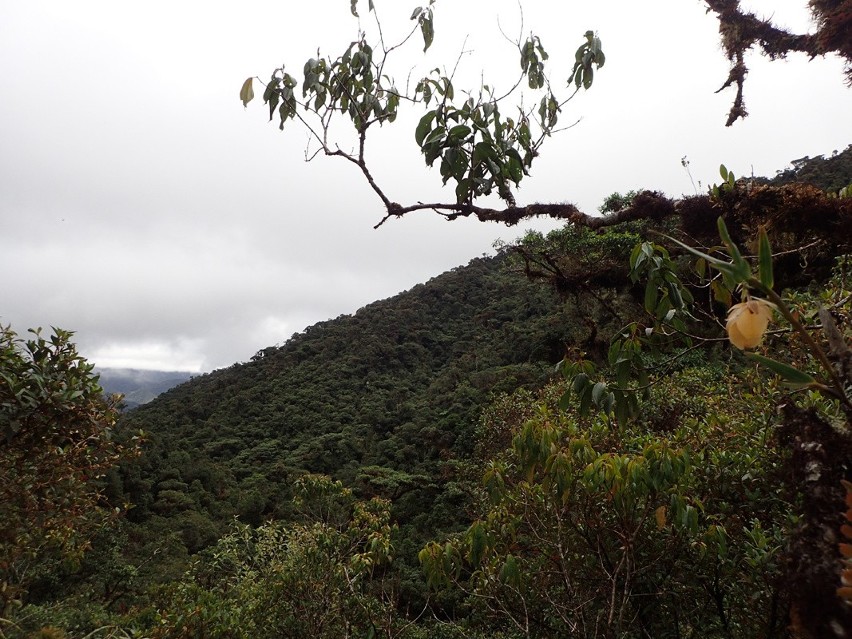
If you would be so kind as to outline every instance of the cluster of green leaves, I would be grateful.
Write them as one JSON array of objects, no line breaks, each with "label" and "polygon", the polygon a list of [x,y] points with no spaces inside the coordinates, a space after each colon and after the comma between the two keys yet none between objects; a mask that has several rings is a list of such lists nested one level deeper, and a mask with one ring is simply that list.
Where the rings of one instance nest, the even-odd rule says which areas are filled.
[{"label": "cluster of green leaves", "polygon": [[[509,96],[495,97],[489,85],[483,85],[475,99],[471,93],[461,104],[457,103],[451,75],[445,75],[438,68],[418,82],[412,96],[403,95],[386,72],[389,54],[412,36],[410,32],[399,45],[387,47],[379,29],[379,44],[370,44],[364,31],[339,57],[311,58],[304,64],[301,101],[297,96],[298,81],[281,67],[274,71],[262,95],[272,120],[277,108],[282,130],[288,120],[297,119],[307,127],[323,152],[329,155],[342,155],[354,161],[365,171],[364,142],[367,129],[375,123],[393,122],[397,116],[401,100],[424,103],[428,110],[417,126],[415,139],[429,167],[440,157],[440,172],[444,184],[453,179],[457,204],[472,204],[473,200],[496,191],[502,199],[514,205],[510,183],[517,187],[528,172],[542,142],[556,130],[560,110],[564,104],[554,93],[545,72],[548,55],[538,37],[532,34],[524,43],[518,43],[521,72],[531,90],[544,91],[538,106],[537,130],[533,130],[532,114],[519,107],[516,117],[502,116],[500,103]],[[569,83],[575,84],[575,91],[592,87],[595,68],[603,67],[605,60],[600,39],[589,30],[577,52]],[[335,114],[342,114],[352,123],[362,142],[358,154],[347,155],[327,140],[330,123]],[[434,37],[433,1],[426,6],[415,8],[411,16],[422,34],[425,52],[432,44]],[[254,97],[253,78],[248,78],[239,95],[245,106]],[[357,1],[353,0],[351,10],[357,18]],[[368,10],[375,15],[375,9],[371,1]]]},{"label": "cluster of green leaves", "polygon": [[[392,122],[396,118],[400,95],[386,76],[376,75],[381,72],[375,65],[373,48],[362,39],[351,44],[341,57],[335,60],[312,58],[305,63],[302,95],[306,101],[307,108],[319,114],[322,111],[329,114],[337,110],[348,115],[357,131],[361,132],[374,122]],[[282,101],[279,111],[282,130],[286,120],[295,117],[297,104],[292,94],[292,87],[296,86],[295,80],[279,69],[274,74],[266,88],[264,99],[269,105],[271,120],[280,97]],[[279,81],[284,82],[284,86],[279,89]]]},{"label": "cluster of green leaves", "polygon": [[79,356],[68,332],[57,329],[48,338],[35,329],[30,339],[22,340],[8,326],[0,328],[0,617],[5,617],[12,609],[26,601],[29,587],[47,570],[62,562],[78,562],[94,531],[108,522],[114,511],[100,507],[101,487],[98,481],[109,469],[134,452],[135,443],[125,448],[113,438],[113,429],[117,414],[114,402],[104,398],[92,365]]},{"label": "cluster of green leaves", "polygon": [[647,316],[646,320],[633,321],[618,330],[612,337],[607,354],[605,371],[600,371],[594,363],[581,357],[566,357],[557,368],[570,384],[560,399],[560,406],[567,409],[575,400],[582,415],[588,415],[593,406],[620,427],[639,415],[639,396],[647,396],[649,387],[649,369],[660,366],[660,361],[652,356],[662,351],[692,347],[692,339],[687,331],[687,321],[693,319],[690,309],[694,301],[691,293],[681,279],[677,265],[663,246],[645,241],[636,244],[630,253],[629,266],[629,278],[632,283],[644,282],[643,306]]},{"label": "cluster of green leaves", "polygon": [[572,71],[572,75],[575,86],[579,89],[581,85],[586,89],[590,88],[593,82],[595,67],[600,68],[605,64],[605,57],[600,40],[592,30],[585,33],[586,42],[581,45],[575,53],[575,63]]},{"label": "cluster of green leaves", "polygon": [[[451,178],[456,182],[456,202],[471,204],[475,198],[490,195],[495,188],[502,199],[513,203],[509,182],[517,186],[529,170],[542,142],[556,130],[561,105],[550,87],[543,68],[548,56],[538,36],[531,35],[520,48],[520,66],[530,89],[548,89],[539,102],[537,123],[540,130],[535,136],[532,131],[530,116],[520,109],[516,118],[501,116],[499,101],[488,85],[483,86],[478,98],[469,97],[459,106],[454,105],[454,91],[451,79],[441,75],[438,69],[434,70],[435,77],[426,77],[417,85],[416,94],[428,108],[434,100],[435,107],[421,118],[415,132],[415,139],[423,154],[427,165],[432,166],[436,159],[441,158],[440,171],[444,184]],[[577,59],[572,75],[576,80],[576,87],[591,88],[594,66],[602,67],[605,60],[599,39],[590,30],[586,35],[587,40],[576,52]]]},{"label": "cluster of green leaves", "polygon": [[719,185],[713,185],[710,189],[711,195],[717,199],[724,194],[733,192],[736,187],[736,179],[734,173],[728,170],[724,164],[721,164],[719,171],[723,182]]},{"label": "cluster of green leaves", "polygon": [[[566,277],[579,283],[587,281],[601,288],[607,288],[623,284],[628,267],[624,258],[646,234],[641,225],[626,225],[622,227],[607,229],[599,233],[586,228],[568,225],[545,234],[535,231],[528,231],[519,242],[508,244],[500,242],[495,244],[496,248],[517,254],[522,251],[540,269],[548,270],[547,260],[551,261],[550,270],[556,267]],[[619,199],[627,196],[612,194],[610,198]],[[562,294],[569,294],[573,291],[565,290]],[[583,290],[580,285],[571,288]],[[536,274],[527,272],[528,276]]]},{"label": "cluster of green leaves", "polygon": [[238,523],[214,546],[197,556],[185,577],[163,590],[154,637],[212,636],[241,638],[272,637],[336,638],[346,636],[380,637],[400,636],[397,631],[404,625],[393,605],[392,584],[383,585],[381,576],[392,554],[389,502],[376,498],[366,501],[354,500],[351,491],[323,476],[306,476],[297,481],[298,507],[312,512],[297,524],[268,523],[255,528]]},{"label": "cluster of green leaves", "polygon": [[[338,58],[322,57],[310,58],[303,66],[303,81],[300,102],[296,92],[299,82],[282,67],[274,70],[263,94],[264,103],[268,105],[270,121],[278,110],[281,130],[288,120],[298,119],[307,124],[299,109],[304,109],[305,115],[316,114],[320,128],[326,132],[334,113],[346,114],[358,133],[363,133],[374,123],[393,122],[396,118],[401,96],[391,78],[383,73],[388,51],[384,49],[380,56],[374,53],[374,48],[362,33]],[[426,51],[431,45],[434,36],[433,15],[430,1],[429,6],[416,8],[410,19],[416,20],[423,35]],[[244,105],[253,99],[253,79],[249,78],[244,83],[240,95]],[[358,18],[357,0],[352,0],[351,13]],[[325,147],[325,137],[314,132],[319,142]],[[374,12],[373,2],[369,3],[369,11]]]},{"label": "cluster of green leaves", "polygon": [[658,322],[667,322],[674,328],[682,331],[685,327],[684,319],[690,315],[688,310],[694,301],[691,293],[684,285],[678,273],[678,269],[672,260],[667,249],[657,244],[643,242],[636,245],[630,255],[630,279],[634,284],[641,280],[645,282],[644,305],[646,312]]},{"label": "cluster of green leaves", "polygon": [[543,396],[532,417],[517,425],[510,449],[484,464],[483,487],[488,495],[479,518],[461,535],[427,545],[419,555],[433,587],[457,589],[467,596],[473,621],[493,627],[511,628],[521,637],[643,636],[674,637],[700,628],[703,637],[754,636],[782,623],[774,614],[780,547],[790,522],[790,507],[772,481],[781,453],[770,442],[772,404],[757,394],[753,383],[732,382],[722,366],[687,368],[658,382],[643,407],[642,418],[615,432],[601,413],[584,417],[574,408],[556,410],[557,386]]},{"label": "cluster of green leaves", "polygon": [[[430,0],[428,6],[424,7],[418,7],[414,9],[410,17],[412,21],[416,20],[422,35],[424,43],[424,53],[428,50],[434,39],[434,16],[432,6],[435,0]],[[373,12],[374,8],[371,0],[369,9]]]},{"label": "cluster of green leaves", "polygon": [[[492,501],[465,534],[428,545],[419,555],[433,587],[461,591],[482,623],[512,628],[521,636],[596,636],[605,622],[604,636],[679,636],[701,627],[703,636],[783,636],[787,602],[805,600],[783,581],[785,553],[807,528],[827,525],[818,511],[810,512],[806,524],[799,523],[800,508],[789,501],[796,489],[774,484],[783,455],[781,442],[771,437],[774,403],[781,400],[779,386],[732,366],[714,366],[728,390],[716,389],[708,379],[682,393],[683,374],[705,376],[712,364],[670,375],[648,366],[648,356],[671,351],[671,345],[651,338],[672,329],[690,349],[693,338],[687,331],[694,300],[665,248],[644,241],[631,254],[631,280],[645,280],[644,305],[652,324],[637,332],[636,322],[614,339],[608,357],[610,381],[593,381],[596,366],[584,359],[566,358],[561,367],[570,384],[559,396],[560,415],[544,404],[516,430],[510,451],[486,464],[483,483]],[[761,226],[755,241],[757,256],[744,258],[720,217],[717,224],[722,243],[717,257],[667,238],[701,260],[698,273],[705,278],[708,264],[717,272],[729,300],[735,290],[762,292],[793,329],[797,349],[809,355],[807,369],[822,368],[821,380],[787,363],[758,354],[748,355],[791,387],[810,389],[808,400],[821,417],[848,434],[849,396],[841,376],[848,375],[849,342],[835,323],[847,326],[842,308],[849,300],[844,284],[826,283],[835,318],[824,309],[794,312],[774,289],[773,255],[766,230]],[[655,445],[670,446],[688,441],[679,463],[660,455]],[[815,331],[799,321],[809,315],[819,319],[828,349],[820,345]],[[642,374],[640,386],[623,394],[623,387]],[[656,460],[677,476],[656,475]],[[825,576],[814,570],[819,591],[826,591]],[[706,404],[686,421],[683,415],[697,403]],[[613,448],[602,453],[599,445],[589,444],[596,437]],[[728,195],[735,193],[736,181],[728,174]],[[724,405],[713,406],[712,394],[725,398]],[[809,554],[807,562],[830,559]],[[662,423],[653,415],[665,406]],[[758,510],[769,516],[747,519]],[[638,390],[643,390],[644,404],[637,402]],[[742,528],[731,528],[732,517]],[[810,575],[810,567],[796,569]]]},{"label": "cluster of green leaves", "polygon": [[[440,170],[444,185],[451,177],[456,183],[456,202],[471,204],[475,198],[490,195],[495,188],[504,201],[515,203],[508,183],[518,186],[529,170],[542,142],[555,131],[562,106],[550,87],[543,68],[548,56],[538,36],[531,35],[520,48],[520,66],[530,89],[547,89],[539,103],[537,124],[540,130],[536,134],[532,132],[530,115],[521,109],[515,118],[501,116],[499,100],[488,85],[483,86],[477,99],[469,96],[459,107],[454,104],[454,91],[451,78],[441,76],[438,68],[433,72],[436,77],[426,77],[417,85],[416,94],[428,108],[434,100],[435,106],[421,118],[415,132],[415,139],[428,166],[432,166],[436,159],[441,158]],[[600,41],[592,32],[586,32],[587,41],[577,50],[577,59],[572,76],[577,78],[577,87],[591,88],[594,66],[601,67],[605,60]]]},{"label": "cluster of green leaves", "polygon": [[[532,138],[529,119],[522,113],[517,122],[511,118],[502,120],[498,103],[490,99],[484,99],[469,98],[458,108],[449,103],[441,103],[422,117],[415,132],[415,140],[420,147],[427,165],[432,166],[436,159],[441,158],[440,171],[444,184],[452,178],[456,184],[455,194],[458,203],[471,203],[475,197],[489,195],[495,188],[504,200],[511,199],[510,182],[517,186],[528,171],[536,152],[536,143]],[[427,78],[418,86],[426,103],[433,98],[453,100],[452,82],[445,78],[436,79]],[[555,123],[555,109],[547,117]],[[484,87],[485,96],[490,97],[489,87]]]}]

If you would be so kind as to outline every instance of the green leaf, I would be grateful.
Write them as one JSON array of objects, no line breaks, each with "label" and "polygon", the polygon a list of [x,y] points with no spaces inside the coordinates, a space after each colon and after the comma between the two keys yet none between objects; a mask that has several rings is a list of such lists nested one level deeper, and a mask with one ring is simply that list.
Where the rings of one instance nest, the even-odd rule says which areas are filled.
[{"label": "green leaf", "polygon": [[658,298],[658,290],[656,284],[652,281],[650,279],[646,285],[644,300],[644,307],[647,312],[653,314],[655,311]]},{"label": "green leaf", "polygon": [[649,374],[647,369],[641,368],[638,373],[638,383],[640,387],[642,387],[644,392],[650,392],[650,388],[644,388],[649,386]]},{"label": "green leaf", "polygon": [[267,101],[269,105],[269,120],[272,121],[277,106],[279,102],[280,96],[278,91],[272,91]]},{"label": "green leaf", "polygon": [[591,392],[592,396],[592,400],[596,406],[601,406],[601,401],[603,396],[607,389],[607,386],[605,382],[597,382],[594,386]]},{"label": "green leaf", "polygon": [[415,139],[418,145],[422,147],[427,134],[431,131],[431,125],[437,114],[437,111],[429,111],[420,120],[416,128],[415,135]]},{"label": "green leaf", "polygon": [[680,292],[679,288],[674,283],[670,282],[666,282],[666,285],[669,299],[671,300],[672,306],[676,309],[682,309],[684,305],[683,299]]},{"label": "green leaf", "polygon": [[774,285],[773,266],[771,248],[765,228],[761,227],[759,237],[759,248],[758,252],[759,262],[759,278],[762,284],[767,290],[771,290]]},{"label": "green leaf", "polygon": [[621,388],[626,388],[630,382],[631,365],[629,359],[618,363],[615,367],[617,385]]},{"label": "green leaf", "polygon": [[500,571],[500,580],[504,583],[508,583],[513,585],[518,583],[520,579],[520,574],[518,564],[516,559],[513,555],[509,554],[506,558],[505,562]]},{"label": "green leaf", "polygon": [[571,389],[565,391],[558,401],[558,406],[560,410],[566,410],[570,407],[571,403]]},{"label": "green leaf", "polygon": [[713,298],[718,302],[722,304],[726,307],[730,307],[732,304],[732,297],[730,289],[725,286],[721,281],[715,279],[710,281],[711,290],[713,294]]},{"label": "green leaf", "polygon": [[611,366],[615,365],[618,360],[621,353],[622,347],[622,342],[617,340],[612,342],[608,352],[608,361]]},{"label": "green leaf", "polygon": [[472,183],[470,179],[463,179],[458,182],[455,191],[458,204],[459,203],[463,203],[467,201],[470,195]]},{"label": "green leaf", "polygon": [[615,396],[613,392],[608,392],[604,397],[601,403],[601,407],[606,415],[611,415],[615,404]]},{"label": "green leaf", "polygon": [[279,112],[280,120],[279,129],[283,130],[285,122],[289,117],[292,117],[288,101],[286,101],[281,103],[279,107]]},{"label": "green leaf", "polygon": [[632,250],[629,260],[630,269],[633,270],[637,268],[637,261],[639,257],[642,253],[643,244],[636,244]]},{"label": "green leaf", "polygon": [[698,511],[694,508],[690,506],[687,506],[686,515],[686,526],[691,533],[695,534],[698,529]]},{"label": "green leaf", "polygon": [[280,79],[273,76],[270,81],[266,86],[263,96],[264,102],[267,102],[274,97],[277,96],[277,88],[280,83]]},{"label": "green leaf", "polygon": [[587,416],[592,402],[592,388],[590,385],[586,385],[580,395],[579,411],[581,416]]},{"label": "green leaf", "polygon": [[629,418],[629,406],[624,393],[617,393],[615,401],[615,414],[616,420],[620,427],[624,427],[626,425]]},{"label": "green leaf", "polygon": [[486,547],[486,536],[482,522],[476,522],[469,528],[470,544],[470,562],[475,566],[480,563]]},{"label": "green leaf", "polygon": [[505,166],[507,167],[510,179],[517,184],[523,179],[523,167],[522,160],[513,155],[509,157],[508,163]]},{"label": "green leaf", "polygon": [[421,31],[424,41],[424,52],[427,51],[432,44],[434,37],[434,27],[430,10],[426,10],[419,18],[420,22]]},{"label": "green leaf", "polygon": [[471,128],[463,124],[459,124],[451,128],[448,133],[448,137],[453,139],[455,141],[463,140],[465,138],[471,133]]},{"label": "green leaf", "polygon": [[578,90],[580,87],[582,82],[583,68],[581,65],[578,65],[575,70],[574,75],[574,80],[575,86]]},{"label": "green leaf", "polygon": [[242,86],[240,92],[240,99],[243,103],[244,109],[250,101],[254,98],[253,85],[253,78],[249,76],[245,81]]},{"label": "green leaf", "polygon": [[780,376],[790,385],[796,387],[806,387],[812,384],[816,383],[816,379],[810,375],[795,368],[789,365],[754,353],[745,353],[746,357],[755,361],[765,366]]},{"label": "green leaf", "polygon": [[316,97],[314,101],[314,110],[318,111],[325,103],[326,95],[325,91],[315,93]]},{"label": "green leaf", "polygon": [[742,276],[742,280],[747,279],[750,275],[750,269],[747,263],[742,256],[738,248],[731,239],[723,219],[720,215],[717,219],[717,225],[720,237],[728,248],[732,261],[733,265]]},{"label": "green leaf", "polygon": [[591,86],[593,82],[593,67],[589,66],[589,67],[585,69],[584,73],[583,84],[584,89],[588,90]]},{"label": "green leaf", "polygon": [[445,138],[447,133],[446,129],[442,126],[438,126],[426,136],[426,138],[423,142],[424,147],[428,146],[437,142],[442,142]]},{"label": "green leaf", "polygon": [[474,148],[472,159],[472,164],[474,165],[479,164],[482,160],[490,158],[492,159],[496,159],[496,153],[490,143],[482,141],[476,144]]},{"label": "green leaf", "polygon": [[581,394],[590,382],[588,376],[584,373],[580,373],[574,378],[572,386],[575,393]]},{"label": "green leaf", "polygon": [[522,72],[526,73],[528,70],[530,65],[531,59],[534,55],[534,50],[532,42],[529,38],[521,49],[521,55],[520,64]]},{"label": "green leaf", "polygon": [[734,282],[734,287],[738,283],[750,277],[750,270],[744,260],[741,261],[745,264],[746,271],[744,277],[742,269],[733,264],[711,256],[688,245],[668,235],[662,235],[697,257],[702,258],[728,278]]},{"label": "green leaf", "polygon": [[454,100],[454,89],[451,81],[449,78],[443,77],[444,85],[444,94],[448,100]]}]

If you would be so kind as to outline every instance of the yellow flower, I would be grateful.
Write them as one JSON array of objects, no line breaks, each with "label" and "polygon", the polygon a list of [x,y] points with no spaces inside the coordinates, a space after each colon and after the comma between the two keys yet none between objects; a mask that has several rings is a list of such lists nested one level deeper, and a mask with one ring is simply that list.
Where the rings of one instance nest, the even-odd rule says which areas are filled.
[{"label": "yellow flower", "polygon": [[729,309],[726,327],[730,342],[739,349],[752,349],[759,345],[771,319],[775,305],[763,299],[757,298],[748,298],[746,302],[739,303]]}]

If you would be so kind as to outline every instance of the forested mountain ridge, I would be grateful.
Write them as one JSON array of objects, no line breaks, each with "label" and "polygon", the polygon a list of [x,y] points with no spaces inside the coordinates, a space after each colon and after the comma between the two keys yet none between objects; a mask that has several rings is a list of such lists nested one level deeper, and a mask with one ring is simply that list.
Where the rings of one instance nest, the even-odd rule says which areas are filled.
[{"label": "forested mountain ridge", "polygon": [[[470,455],[472,429],[489,394],[538,387],[550,376],[568,344],[577,345],[591,338],[605,341],[619,326],[611,314],[600,321],[590,316],[602,302],[587,294],[580,304],[563,304],[549,286],[527,281],[519,272],[509,272],[510,255],[480,258],[392,298],[368,305],[354,314],[319,323],[290,338],[282,347],[262,349],[251,361],[193,379],[132,412],[125,419],[128,427],[144,429],[149,438],[148,450],[140,461],[146,479],[137,487],[128,482],[128,496],[135,505],[130,517],[139,522],[148,512],[173,513],[163,501],[163,492],[174,498],[175,478],[187,489],[199,467],[215,468],[239,495],[234,512],[255,523],[286,508],[286,486],[301,472],[325,473],[363,491],[417,504],[448,498],[446,518],[459,519],[461,504],[435,485],[453,477],[453,460]],[[222,488],[207,484],[203,489],[218,494]],[[614,291],[597,294],[615,300]]]},{"label": "forested mountain ridge", "polygon": [[[359,498],[380,497],[391,501],[393,521],[401,528],[396,544],[403,597],[412,602],[423,601],[423,582],[415,555],[436,534],[462,529],[470,521],[471,489],[478,483],[469,468],[479,416],[492,397],[525,388],[538,389],[554,376],[554,366],[571,346],[602,355],[609,338],[639,306],[629,294],[624,255],[639,237],[635,232],[585,233],[587,250],[579,263],[591,268],[609,260],[621,273],[620,284],[561,297],[548,283],[531,281],[522,273],[522,263],[507,247],[494,257],[476,259],[391,298],[367,305],[353,314],[315,324],[278,347],[264,348],[249,361],[193,378],[122,416],[121,431],[144,434],[143,455],[107,475],[105,495],[113,505],[130,504],[122,536],[123,552],[108,561],[139,568],[121,601],[129,601],[137,588],[178,578],[190,557],[223,536],[235,518],[255,526],[269,519],[292,521],[294,483],[306,473],[326,474],[351,488]],[[98,572],[103,558],[94,552],[86,571]]]},{"label": "forested mountain ridge", "polygon": [[807,156],[792,161],[790,167],[783,170],[779,170],[775,176],[769,180],[770,184],[777,185],[798,182],[811,184],[827,192],[836,192],[849,185],[852,172],[852,143],[841,152],[836,151],[828,157],[818,156],[811,158]]}]

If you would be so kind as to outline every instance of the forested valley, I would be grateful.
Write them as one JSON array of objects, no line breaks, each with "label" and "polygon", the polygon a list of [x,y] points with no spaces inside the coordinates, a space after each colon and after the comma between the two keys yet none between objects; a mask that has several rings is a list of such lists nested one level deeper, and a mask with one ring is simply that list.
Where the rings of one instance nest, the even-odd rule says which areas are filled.
[{"label": "forested valley", "polygon": [[[191,380],[124,414],[101,390],[67,334],[36,335],[24,343],[4,328],[0,462],[0,637],[579,637],[843,637],[852,632],[852,527],[852,440],[849,428],[852,375],[852,198],[836,195],[852,178],[852,147],[829,158],[804,158],[772,179],[728,179],[678,209],[596,230],[575,226],[526,237],[391,298],[315,325],[241,363]],[[744,283],[784,302],[759,329],[726,316]],[[608,197],[600,212],[611,216],[657,196],[644,191]],[[756,336],[754,357],[733,346],[732,320],[746,341]],[[744,292],[740,312],[760,318],[762,312]]]}]

